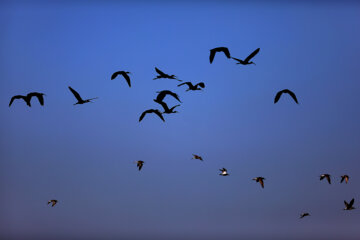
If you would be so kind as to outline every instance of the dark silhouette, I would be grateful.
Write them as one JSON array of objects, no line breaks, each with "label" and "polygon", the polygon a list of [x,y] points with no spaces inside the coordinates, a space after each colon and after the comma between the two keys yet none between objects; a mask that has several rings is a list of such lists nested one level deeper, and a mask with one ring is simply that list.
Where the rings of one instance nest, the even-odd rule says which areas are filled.
[{"label": "dark silhouette", "polygon": [[344,179],[346,184],[347,184],[349,179],[349,176],[347,175],[343,175],[342,177],[341,175],[341,179],[340,183],[343,183]]},{"label": "dark silhouette", "polygon": [[307,216],[311,216],[310,215],[309,213],[303,213],[300,215],[300,219],[301,219]]},{"label": "dark silhouette", "polygon": [[222,169],[218,169],[222,172],[218,175],[224,176],[228,176],[230,174],[227,173],[227,169],[223,168]]},{"label": "dark silhouette", "polygon": [[181,82],[183,80],[177,79],[178,78],[174,75],[170,75],[166,74],[157,68],[155,67],[156,72],[160,75],[156,76],[157,77],[152,80],[154,80],[162,78],[173,79]]},{"label": "dark silhouette", "polygon": [[[197,159],[203,161],[202,157],[198,155],[194,154],[192,154],[193,156],[192,160],[193,159]],[[226,169],[225,170],[226,172]],[[220,171],[221,171],[221,170],[220,169]]]},{"label": "dark silhouette", "polygon": [[345,207],[343,210],[351,210],[355,209],[353,206],[354,202],[354,198],[349,202],[351,203],[346,203],[348,202],[344,201]]},{"label": "dark silhouette", "polygon": [[264,182],[265,178],[261,177],[257,177],[252,179],[255,180],[255,181],[260,183],[261,187],[264,188]]},{"label": "dark silhouette", "polygon": [[53,207],[57,204],[58,200],[56,200],[52,199],[54,200],[50,200],[49,199],[48,204],[52,203],[52,207]]},{"label": "dark silhouette", "polygon": [[80,104],[82,104],[87,103],[92,101],[90,100],[96,99],[99,97],[83,100],[80,95],[80,94],[73,89],[70,86],[68,87],[73,94],[77,100],[78,102],[73,105]]},{"label": "dark silhouette", "polygon": [[324,174],[320,175],[320,180],[323,180],[325,177],[330,185],[331,183],[331,176],[328,174]]},{"label": "dark silhouette", "polygon": [[161,112],[157,109],[150,109],[145,111],[141,114],[141,115],[139,119],[139,122],[141,122],[141,121],[147,113],[154,113],[160,117],[162,121],[166,122],[165,121],[165,119],[163,117]]},{"label": "dark silhouette", "polygon": [[143,166],[144,162],[145,161],[138,160],[140,161],[135,162],[137,163],[137,166],[139,170],[140,171]]},{"label": "dark silhouette", "polygon": [[161,104],[162,101],[163,103],[163,99],[167,96],[165,95],[170,95],[174,97],[176,99],[181,103],[181,102],[178,95],[175,93],[171,91],[167,90],[162,90],[164,91],[157,92],[158,94],[156,99],[154,99],[155,102]]},{"label": "dark silhouette", "polygon": [[258,48],[250,54],[245,60],[238,59],[233,57],[231,58],[239,62],[235,63],[237,64],[240,64],[245,65],[252,64],[256,65],[255,63],[251,61],[252,62],[248,62],[260,51],[260,48]]},{"label": "dark silhouette", "polygon": [[33,96],[37,97],[40,104],[42,107],[44,104],[44,97],[42,96],[46,95],[44,93],[32,92],[26,95],[27,96],[19,95],[13,96],[10,101],[9,106],[10,107],[14,100],[17,99],[23,99],[30,108],[31,106],[31,100]]},{"label": "dark silhouette", "polygon": [[210,50],[210,54],[209,58],[210,60],[210,64],[212,63],[216,53],[219,52],[224,52],[224,54],[225,54],[227,58],[231,58],[230,53],[228,49],[229,48],[223,47],[218,47]]},{"label": "dark silhouette", "polygon": [[198,90],[202,90],[202,88],[205,88],[205,84],[202,82],[198,83],[195,85],[194,85],[190,82],[186,82],[179,84],[178,87],[184,85],[185,83],[188,87],[189,88],[185,91],[193,90],[192,91]]},{"label": "dark silhouette", "polygon": [[179,106],[180,106],[180,104],[176,105],[169,109],[169,108],[165,102],[159,102],[157,103],[161,104],[164,110],[165,111],[161,113],[165,114],[178,113],[178,111],[174,111],[175,108]]},{"label": "dark silhouette", "polygon": [[286,89],[279,91],[276,95],[274,100],[274,104],[278,102],[282,94],[285,93],[289,94],[294,100],[298,105],[298,101],[295,94],[291,91],[287,89]]},{"label": "dark silhouette", "polygon": [[114,73],[113,73],[111,77],[111,80],[114,80],[118,75],[122,75],[125,79],[127,82],[130,88],[131,86],[130,78],[128,74],[130,74],[130,72],[124,71],[119,71]]}]

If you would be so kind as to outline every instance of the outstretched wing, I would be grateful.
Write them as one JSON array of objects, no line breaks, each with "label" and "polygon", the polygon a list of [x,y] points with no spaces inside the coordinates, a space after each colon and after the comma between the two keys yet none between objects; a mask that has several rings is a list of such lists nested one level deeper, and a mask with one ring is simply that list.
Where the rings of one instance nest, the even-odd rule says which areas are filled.
[{"label": "outstretched wing", "polygon": [[174,106],[169,110],[172,111],[177,107],[181,105],[179,104]]},{"label": "outstretched wing", "polygon": [[287,89],[283,92],[285,92],[289,94],[294,100],[298,105],[298,101],[295,94],[291,91]]},{"label": "outstretched wing", "polygon": [[344,203],[347,208],[349,205],[344,199]]},{"label": "outstretched wing", "polygon": [[247,62],[251,60],[251,58],[253,58],[260,50],[260,48],[258,48],[250,54],[245,60],[245,62]]},{"label": "outstretched wing", "polygon": [[79,93],[77,92],[69,86],[70,87],[68,87],[78,101],[83,101]]},{"label": "outstretched wing", "polygon": [[331,179],[329,175],[327,175],[325,176],[329,184],[331,184]]},{"label": "outstretched wing", "polygon": [[195,87],[200,86],[201,88],[205,88],[205,84],[203,82],[201,82],[197,84],[196,83]]},{"label": "outstretched wing", "polygon": [[12,97],[10,101],[9,106],[9,108],[15,99],[19,99],[22,98],[26,103],[26,96],[18,95],[16,95]]},{"label": "outstretched wing", "polygon": [[279,91],[276,95],[274,99],[274,104],[278,102],[283,92],[283,90],[281,91]]},{"label": "outstretched wing", "polygon": [[189,88],[193,87],[192,83],[190,82],[186,82],[182,83],[176,86],[179,86],[177,87],[184,85],[184,84],[188,85]]},{"label": "outstretched wing", "polygon": [[162,115],[162,113],[158,110],[157,110],[153,111],[153,112],[158,115],[161,119],[161,120],[165,122],[165,120]]},{"label": "outstretched wing", "polygon": [[111,81],[112,80],[116,78],[119,73],[120,75],[120,71],[113,73],[111,77]]},{"label": "outstretched wing", "polygon": [[129,76],[126,72],[122,72],[123,77],[124,77],[127,82],[129,86],[130,88],[131,86],[130,77]]},{"label": "outstretched wing", "polygon": [[166,93],[172,96],[180,102],[181,102],[177,94],[173,92],[169,91]]},{"label": "outstretched wing", "polygon": [[145,111],[144,111],[141,115],[139,119],[139,122],[141,122],[141,121],[145,116],[146,114],[151,112],[151,110],[147,110]]},{"label": "outstretched wing", "polygon": [[349,206],[349,207],[353,207],[352,206],[354,203],[354,198],[350,201]]},{"label": "outstretched wing", "polygon": [[30,93],[26,96],[30,99],[28,100],[31,101],[31,98],[34,96],[36,96],[39,102],[42,106],[44,105],[44,101],[43,94],[35,92],[31,92],[33,93]]},{"label": "outstretched wing", "polygon": [[230,53],[228,49],[229,48],[223,47],[222,46],[221,51],[223,51],[227,58],[231,58]]},{"label": "outstretched wing", "polygon": [[160,70],[156,67],[155,68],[156,72],[160,75],[165,75],[165,73]]},{"label": "outstretched wing", "polygon": [[210,65],[212,63],[216,53],[216,51],[217,50],[213,49],[211,50],[210,51],[210,57],[209,55]]},{"label": "outstretched wing", "polygon": [[264,188],[264,184],[263,179],[260,178],[259,181],[261,185],[262,188]]}]

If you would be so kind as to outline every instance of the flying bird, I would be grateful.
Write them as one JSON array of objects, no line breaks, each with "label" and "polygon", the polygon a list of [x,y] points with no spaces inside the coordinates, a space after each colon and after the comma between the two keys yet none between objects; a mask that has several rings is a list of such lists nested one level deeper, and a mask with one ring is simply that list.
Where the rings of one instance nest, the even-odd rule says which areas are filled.
[{"label": "flying bird", "polygon": [[155,66],[155,71],[160,75],[156,76],[157,77],[152,80],[154,80],[162,78],[173,79],[181,82],[183,80],[177,79],[178,78],[174,75],[169,75],[163,72],[157,68]]},{"label": "flying bird", "polygon": [[144,162],[145,161],[138,160],[140,161],[135,162],[137,163],[137,166],[139,170],[140,171],[143,166]]},{"label": "flying bird", "polygon": [[[193,156],[192,160],[193,159],[197,159],[203,161],[202,157],[198,155],[194,154],[192,154]],[[222,170],[223,169],[219,170],[222,171]],[[226,169],[225,170],[226,172]]]},{"label": "flying bird", "polygon": [[205,88],[205,84],[202,82],[198,83],[195,85],[194,85],[190,82],[185,82],[178,85],[178,87],[179,87],[185,84],[189,87],[188,88],[186,91],[190,91],[190,90],[194,91],[198,90],[202,90],[202,88]]},{"label": "flying bird", "polygon": [[9,106],[10,107],[14,100],[17,99],[23,99],[30,108],[31,106],[31,100],[33,96],[37,97],[38,100],[41,106],[45,105],[44,104],[44,97],[42,96],[46,95],[44,93],[32,92],[25,96],[21,95],[16,95],[12,97],[10,101]]},{"label": "flying bird", "polygon": [[111,80],[114,80],[118,75],[122,75],[127,82],[130,88],[131,86],[130,78],[128,74],[130,74],[130,72],[124,71],[118,71],[114,73],[113,73],[111,77]]},{"label": "flying bird", "polygon": [[301,219],[307,216],[311,216],[310,215],[309,213],[303,213],[300,215],[300,219]]},{"label": "flying bird", "polygon": [[265,178],[261,177],[257,177],[252,179],[255,180],[255,181],[260,183],[261,187],[264,188],[264,182]]},{"label": "flying bird", "polygon": [[163,117],[161,112],[157,109],[150,109],[145,111],[141,114],[141,115],[139,119],[139,122],[141,122],[145,115],[149,113],[154,113],[160,117],[162,121],[166,122],[165,121],[165,119]]},{"label": "flying bird", "polygon": [[52,199],[54,200],[50,200],[49,199],[48,204],[52,203],[51,207],[52,206],[53,207],[57,204],[58,200],[56,200]]},{"label": "flying bird", "polygon": [[229,48],[223,47],[218,47],[210,50],[210,54],[209,58],[210,60],[210,64],[213,62],[215,55],[217,52],[223,52],[226,56],[227,58],[231,58],[230,53],[228,49]]},{"label": "flying bird", "polygon": [[324,174],[320,175],[320,180],[323,180],[325,177],[330,185],[331,183],[331,176],[328,174]]},{"label": "flying bird", "polygon": [[165,95],[169,95],[173,97],[181,103],[181,102],[178,95],[175,93],[171,91],[167,90],[162,90],[164,91],[157,92],[158,94],[156,98],[157,99],[154,99],[155,102],[161,104],[162,101],[163,103],[163,99],[167,96]]},{"label": "flying bird", "polygon": [[222,172],[218,175],[224,176],[228,176],[229,175],[227,171],[227,169],[223,168],[222,169],[218,169]]},{"label": "flying bird", "polygon": [[240,64],[245,65],[252,64],[256,65],[255,63],[251,61],[252,62],[248,62],[260,51],[260,48],[258,48],[250,54],[245,60],[238,59],[233,57],[231,58],[239,62],[235,63],[237,64]]},{"label": "flying bird", "polygon": [[349,176],[347,175],[343,175],[342,177],[341,175],[341,179],[340,183],[341,183],[345,180],[346,185],[347,184],[349,179]]},{"label": "flying bird", "polygon": [[282,94],[285,93],[289,94],[294,100],[298,105],[298,101],[295,94],[291,91],[287,89],[286,89],[279,91],[276,95],[274,100],[274,104],[278,102]]},{"label": "flying bird", "polygon": [[353,206],[354,202],[354,198],[349,202],[351,203],[346,203],[348,202],[344,201],[345,207],[343,210],[351,210],[355,209]]},{"label": "flying bird", "polygon": [[99,97],[83,100],[80,95],[80,94],[73,89],[70,86],[68,87],[73,94],[77,100],[78,102],[73,105],[80,104],[82,104],[87,103],[92,101],[90,100],[96,99]]},{"label": "flying bird", "polygon": [[176,105],[171,108],[170,109],[166,103],[162,101],[163,102],[159,102],[157,103],[161,104],[164,110],[164,112],[162,112],[163,114],[178,113],[178,111],[174,111],[175,108],[179,106],[180,106],[180,104]]}]

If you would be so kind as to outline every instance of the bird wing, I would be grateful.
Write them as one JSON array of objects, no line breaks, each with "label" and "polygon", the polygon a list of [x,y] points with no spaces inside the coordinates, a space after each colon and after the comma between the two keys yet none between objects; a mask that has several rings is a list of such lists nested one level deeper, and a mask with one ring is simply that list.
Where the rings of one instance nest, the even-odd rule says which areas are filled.
[{"label": "bird wing", "polygon": [[349,205],[344,199],[344,203],[347,208]]},{"label": "bird wing", "polygon": [[139,171],[140,171],[143,165],[142,163],[138,163],[137,166],[139,167]]},{"label": "bird wing", "polygon": [[327,175],[325,176],[329,184],[331,184],[331,179],[329,175]]},{"label": "bird wing", "polygon": [[144,111],[141,115],[139,119],[139,122],[143,119],[146,114],[151,112],[151,110],[147,110],[145,111]]},{"label": "bird wing", "polygon": [[189,88],[193,87],[192,83],[190,82],[186,82],[182,83],[176,86],[179,86],[177,87],[184,85],[184,84],[188,85]]},{"label": "bird wing", "polygon": [[69,86],[70,87],[68,87],[78,101],[83,101],[79,93]]},{"label": "bird wing", "polygon": [[260,178],[259,181],[261,185],[262,188],[264,188],[264,184],[263,179]]},{"label": "bird wing", "polygon": [[205,88],[205,84],[202,82],[198,83],[195,85],[195,87],[200,86],[201,88]]},{"label": "bird wing", "polygon": [[156,72],[160,75],[166,75],[166,74],[157,68],[155,67]]},{"label": "bird wing", "polygon": [[346,176],[341,176],[341,182],[339,183],[342,183],[344,181],[345,177]]},{"label": "bird wing", "polygon": [[349,207],[353,207],[352,206],[354,203],[354,198],[350,201],[349,206]]},{"label": "bird wing", "polygon": [[168,112],[166,111],[170,111],[170,110],[165,102],[161,101],[162,102],[157,102],[163,107],[164,111]]},{"label": "bird wing", "polygon": [[172,111],[177,107],[181,105],[179,104],[177,105],[176,105],[171,108],[170,107],[170,111]]},{"label": "bird wing", "polygon": [[227,58],[231,58],[230,53],[228,49],[229,48],[224,47],[220,49],[222,50],[220,51],[223,51]]},{"label": "bird wing", "polygon": [[56,205],[57,201],[52,201],[52,207],[54,207]]},{"label": "bird wing", "polygon": [[26,101],[26,96],[18,95],[16,95],[12,97],[10,101],[9,106],[9,108],[15,99],[20,99],[20,98],[24,99],[25,103]]},{"label": "bird wing", "polygon": [[43,107],[44,103],[44,99],[42,94],[35,92],[31,92],[33,93],[30,93],[26,96],[29,98],[29,102],[33,96],[36,96],[41,106],[42,105]]},{"label": "bird wing", "polygon": [[210,57],[209,55],[210,65],[212,63],[216,53],[216,50],[212,49],[211,51],[210,49]]},{"label": "bird wing", "polygon": [[298,101],[295,94],[291,91],[287,89],[284,91],[289,94],[294,100],[298,105]]},{"label": "bird wing", "polygon": [[114,72],[111,77],[111,80],[115,79],[120,72],[119,70],[118,72]]},{"label": "bird wing", "polygon": [[242,62],[242,60],[234,57],[230,57],[233,59],[239,62]]},{"label": "bird wing", "polygon": [[278,102],[283,92],[284,91],[279,91],[276,95],[274,99],[274,104]]},{"label": "bird wing", "polygon": [[122,74],[125,79],[127,82],[129,86],[130,88],[131,86],[131,84],[129,75],[127,73],[123,72]]},{"label": "bird wing", "polygon": [[260,50],[260,48],[258,48],[250,54],[244,61],[247,62],[250,60],[252,59],[250,58],[253,58]]},{"label": "bird wing", "polygon": [[181,102],[177,94],[173,92],[169,91],[166,93],[172,96],[180,102]]},{"label": "bird wing", "polygon": [[165,120],[162,115],[162,114],[159,110],[155,110],[154,113],[158,115],[161,119],[161,120],[165,122]]}]

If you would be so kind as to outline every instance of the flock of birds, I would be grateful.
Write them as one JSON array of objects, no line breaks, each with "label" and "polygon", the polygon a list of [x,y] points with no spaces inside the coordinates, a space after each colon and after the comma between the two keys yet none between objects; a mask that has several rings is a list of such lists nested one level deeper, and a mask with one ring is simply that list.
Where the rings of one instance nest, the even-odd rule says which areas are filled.
[{"label": "flock of birds", "polygon": [[[156,109],[150,109],[143,111],[139,118],[139,122],[141,122],[147,114],[153,113],[157,115],[161,120],[165,122],[163,114],[167,114],[178,113],[174,109],[181,105],[180,104],[173,106],[170,108],[164,100],[168,95],[174,98],[179,102],[182,103],[178,95],[170,90],[163,90],[158,92],[157,96],[153,101],[161,105],[163,111]],[[260,47],[255,50],[243,60],[233,57],[231,57],[229,49],[225,47],[218,47],[210,50],[210,57],[209,55],[210,64],[214,61],[215,55],[219,52],[223,52],[228,59],[232,59],[236,61],[236,64],[248,65],[252,64],[256,65],[251,59],[259,53]],[[23,99],[30,108],[31,106],[31,101],[32,97],[37,97],[40,105],[44,106],[44,93],[32,92],[25,96],[23,95],[16,95],[11,98],[9,105],[10,108],[15,99]],[[201,82],[194,85],[192,82],[184,82],[177,85],[179,87],[187,85],[188,89],[185,91],[202,91],[205,87],[205,83]],[[288,89],[284,89],[276,93],[273,103],[277,103],[283,94],[288,94],[298,105],[298,101],[296,95]],[[155,67],[155,70],[158,75],[152,80],[161,79],[171,79],[181,82],[183,82],[174,75],[167,74]],[[125,79],[129,87],[131,87],[131,80],[129,74],[132,74],[127,71],[118,71],[112,74],[111,79],[112,81],[121,75]],[[78,92],[69,86],[69,89],[75,97],[77,101],[74,105],[88,103],[97,98],[83,99]],[[353,210],[354,198],[350,202],[344,201],[345,206],[344,210]],[[252,179],[259,183],[262,188],[264,188],[264,177],[259,176]],[[320,174],[320,180],[327,179],[328,183],[331,184],[331,174]],[[229,176],[228,170],[225,168],[221,168],[219,176]],[[347,184],[349,180],[349,175],[342,175],[340,183],[344,182]],[[141,170],[145,162],[140,160],[136,162],[139,171]],[[57,204],[58,200],[52,199],[47,202],[53,207]],[[192,159],[203,160],[201,156],[194,154],[193,155]],[[310,213],[306,212],[300,214],[300,219],[310,215]]]}]

